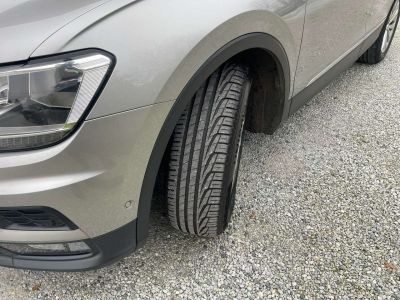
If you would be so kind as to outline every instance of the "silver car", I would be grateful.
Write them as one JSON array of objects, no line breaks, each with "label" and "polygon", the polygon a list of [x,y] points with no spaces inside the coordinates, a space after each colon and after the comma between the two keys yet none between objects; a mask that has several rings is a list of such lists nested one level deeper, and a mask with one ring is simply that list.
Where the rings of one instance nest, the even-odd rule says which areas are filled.
[{"label": "silver car", "polygon": [[233,210],[243,130],[271,134],[295,111],[345,69],[357,61],[373,65],[383,60],[388,52],[399,18],[399,0],[157,0],[72,0],[1,0],[0,5],[0,34],[2,41],[0,51],[0,266],[48,270],[86,270],[109,264],[127,255],[143,243],[147,236],[153,191],[157,191],[165,201],[172,226],[185,233],[210,237],[221,234],[229,222]]}]

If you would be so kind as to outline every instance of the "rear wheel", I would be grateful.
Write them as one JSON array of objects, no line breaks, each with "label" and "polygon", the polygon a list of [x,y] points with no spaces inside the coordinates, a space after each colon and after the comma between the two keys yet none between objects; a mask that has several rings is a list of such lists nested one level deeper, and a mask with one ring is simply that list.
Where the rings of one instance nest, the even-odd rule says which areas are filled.
[{"label": "rear wheel", "polygon": [[382,31],[379,37],[375,43],[360,57],[359,61],[363,63],[371,64],[375,64],[381,62],[386,56],[389,50],[394,37],[395,32],[399,21],[400,0],[396,0],[393,5]]},{"label": "rear wheel", "polygon": [[170,222],[176,228],[184,232],[201,236],[216,236],[224,231],[230,219],[234,205],[237,177],[239,168],[241,152],[241,144],[245,118],[247,101],[250,88],[250,82],[247,68],[239,64],[229,63],[222,67],[211,76],[197,92],[189,106],[181,117],[175,129],[172,140],[168,181],[168,206]]}]

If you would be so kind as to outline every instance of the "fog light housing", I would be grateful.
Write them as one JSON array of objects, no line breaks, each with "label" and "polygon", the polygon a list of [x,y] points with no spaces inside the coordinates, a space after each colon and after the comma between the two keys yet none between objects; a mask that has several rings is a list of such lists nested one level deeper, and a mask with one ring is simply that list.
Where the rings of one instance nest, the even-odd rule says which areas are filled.
[{"label": "fog light housing", "polygon": [[59,243],[45,244],[40,244],[36,243],[22,244],[4,243],[0,243],[0,247],[8,251],[18,255],[33,256],[57,256],[80,255],[87,254],[91,253],[91,249],[86,243],[82,241],[76,242]]}]

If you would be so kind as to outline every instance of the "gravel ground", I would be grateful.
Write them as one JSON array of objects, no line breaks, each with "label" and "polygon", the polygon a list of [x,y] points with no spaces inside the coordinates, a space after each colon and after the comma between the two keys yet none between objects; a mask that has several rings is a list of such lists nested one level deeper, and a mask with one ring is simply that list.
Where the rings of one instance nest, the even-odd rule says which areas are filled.
[{"label": "gravel ground", "polygon": [[184,298],[193,297],[204,298],[343,299],[400,299],[400,71],[400,37],[398,34],[392,49],[385,62],[377,66],[355,65],[291,118],[275,135],[246,134],[236,212],[228,232],[218,239],[199,239],[182,235],[170,228],[163,212],[154,212],[150,237],[145,247],[116,265],[101,270],[85,273],[49,273],[14,270],[0,268],[0,299],[87,299]]}]

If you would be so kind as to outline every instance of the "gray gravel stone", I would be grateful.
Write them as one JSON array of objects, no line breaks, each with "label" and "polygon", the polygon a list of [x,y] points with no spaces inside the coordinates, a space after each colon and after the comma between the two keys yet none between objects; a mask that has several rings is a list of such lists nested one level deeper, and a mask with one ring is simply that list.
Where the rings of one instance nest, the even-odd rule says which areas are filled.
[{"label": "gray gravel stone", "polygon": [[200,239],[182,235],[169,227],[166,217],[160,212],[154,212],[150,237],[145,247],[116,265],[87,273],[49,273],[15,270],[0,268],[0,299],[166,299],[196,298],[213,299],[234,298],[267,299],[400,299],[400,71],[400,36],[398,35],[385,62],[376,66],[356,65],[341,76],[284,124],[274,136],[246,133],[237,203],[237,209],[227,233],[216,239]]}]

